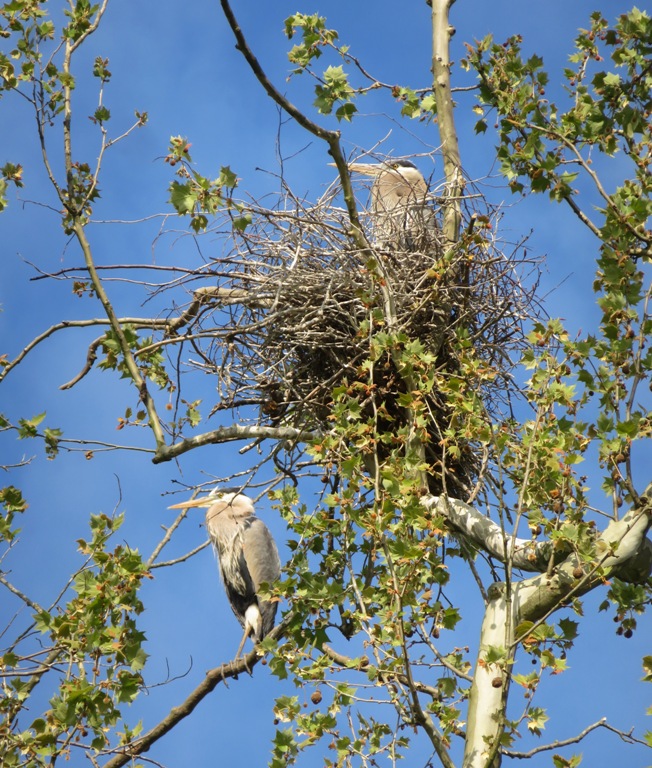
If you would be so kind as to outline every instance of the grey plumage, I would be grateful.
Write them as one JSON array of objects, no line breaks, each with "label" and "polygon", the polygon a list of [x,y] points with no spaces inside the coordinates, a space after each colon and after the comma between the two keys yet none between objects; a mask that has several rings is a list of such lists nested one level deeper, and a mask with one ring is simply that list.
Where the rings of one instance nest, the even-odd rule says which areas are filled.
[{"label": "grey plumage", "polygon": [[353,163],[349,166],[351,171],[374,177],[371,193],[370,209],[372,217],[374,239],[381,247],[404,251],[426,250],[436,237],[438,227],[435,215],[428,201],[428,186],[422,174],[410,160],[391,160],[375,164]]},{"label": "grey plumage", "polygon": [[221,576],[231,608],[244,630],[244,635],[237,655],[239,656],[247,637],[251,636],[256,644],[273,628],[277,607],[276,601],[262,600],[258,595],[262,583],[271,584],[280,577],[281,566],[277,548],[271,533],[263,521],[256,517],[252,500],[243,494],[233,493],[221,493],[171,506],[170,508],[207,507],[206,524],[210,539],[217,554]]}]

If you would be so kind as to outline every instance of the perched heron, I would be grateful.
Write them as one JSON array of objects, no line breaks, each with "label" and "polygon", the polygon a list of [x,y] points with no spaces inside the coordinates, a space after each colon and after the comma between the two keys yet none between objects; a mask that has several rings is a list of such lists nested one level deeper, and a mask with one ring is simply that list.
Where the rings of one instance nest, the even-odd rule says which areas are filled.
[{"label": "perched heron", "polygon": [[375,239],[384,247],[389,247],[400,250],[418,250],[426,247],[438,228],[434,213],[427,200],[428,186],[422,174],[412,162],[407,160],[390,160],[376,164],[360,163],[355,162],[349,165],[350,171],[375,178],[371,191],[371,210]]},{"label": "perched heron", "polygon": [[216,492],[208,496],[172,505],[168,509],[207,508],[206,524],[211,542],[218,556],[220,573],[230,605],[244,632],[236,657],[240,656],[247,638],[251,636],[255,643],[259,642],[273,629],[277,606],[276,602],[261,599],[257,594],[263,582],[271,584],[280,577],[280,561],[276,544],[269,530],[263,521],[256,517],[252,500],[244,494]]}]

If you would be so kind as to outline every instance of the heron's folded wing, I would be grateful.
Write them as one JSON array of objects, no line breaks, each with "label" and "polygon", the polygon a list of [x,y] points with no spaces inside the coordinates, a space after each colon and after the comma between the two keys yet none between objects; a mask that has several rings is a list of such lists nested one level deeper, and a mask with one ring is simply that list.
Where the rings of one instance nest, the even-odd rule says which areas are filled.
[{"label": "heron's folded wing", "polygon": [[263,521],[255,518],[244,534],[243,545],[244,557],[256,591],[262,582],[272,583],[280,577],[281,566],[277,548],[271,533]]}]

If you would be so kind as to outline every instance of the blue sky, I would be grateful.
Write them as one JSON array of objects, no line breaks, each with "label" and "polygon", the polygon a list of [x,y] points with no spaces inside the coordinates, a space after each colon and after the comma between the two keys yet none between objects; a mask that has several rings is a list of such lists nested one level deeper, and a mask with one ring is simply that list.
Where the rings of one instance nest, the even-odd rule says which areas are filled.
[{"label": "blue sky", "polygon": [[[81,68],[88,71],[95,56],[109,57],[113,77],[104,98],[111,111],[110,133],[121,134],[133,121],[134,110],[149,112],[149,123],[108,153],[95,218],[104,222],[131,221],[171,211],[167,201],[171,171],[163,161],[170,135],[187,136],[198,168],[211,177],[228,164],[240,177],[240,188],[255,197],[278,192],[278,153],[285,157],[284,172],[295,193],[315,199],[335,178],[325,148],[285,119],[266,98],[238,52],[216,2],[179,3],[167,0],[147,4],[112,0],[101,28],[80,54]],[[238,460],[232,446],[211,446],[183,457],[179,464],[153,466],[146,452],[97,453],[91,462],[81,453],[64,454],[49,463],[35,444],[18,443],[7,434],[0,436],[4,464],[32,457],[31,463],[11,477],[31,502],[19,547],[4,564],[19,587],[47,605],[78,561],[73,540],[85,535],[89,513],[127,511],[124,539],[147,555],[171,519],[163,493],[225,473]],[[47,272],[81,264],[81,255],[62,232],[55,214],[34,202],[56,205],[39,162],[33,119],[24,104],[10,94],[0,104],[1,162],[21,162],[25,168],[25,189],[0,218],[3,270],[0,286],[0,350],[12,358],[34,336],[58,320],[100,316],[100,307],[90,299],[72,296],[68,282],[32,281],[34,265]],[[302,108],[312,103],[312,85],[305,76],[290,79],[282,20],[295,11],[322,13],[377,79],[419,88],[429,85],[430,35],[428,9],[424,2],[278,2],[234,1],[233,7],[251,46],[274,83]],[[197,684],[205,670],[231,658],[241,634],[221,592],[212,555],[207,550],[178,568],[158,570],[145,592],[150,684],[186,674],[166,687],[155,689],[137,707],[147,729]],[[52,336],[3,382],[1,410],[13,419],[47,411],[47,425],[61,427],[67,437],[89,437],[150,448],[150,434],[116,432],[116,420],[134,400],[127,384],[95,371],[70,392],[57,389],[83,366],[87,344],[100,332],[75,329]],[[629,642],[615,637],[610,615],[603,613],[583,625],[577,647],[569,657],[570,672],[546,684],[551,697],[559,696],[544,741],[567,737],[606,714],[614,726],[644,725],[645,691],[637,682],[650,621]],[[153,749],[149,756],[171,766],[215,764],[216,752],[226,766],[265,765],[273,732],[271,709],[274,695],[291,692],[259,666],[255,673],[213,693],[187,722]],[[532,231],[530,250],[547,258],[541,288],[549,315],[565,317],[571,329],[584,328],[596,318],[590,286],[596,245],[568,211],[538,198],[517,201],[495,177],[484,189],[493,204],[507,203],[502,225],[508,240]],[[577,28],[586,25],[596,3],[580,0],[539,4],[509,1],[458,0],[453,9],[453,59],[460,60],[463,42],[492,33],[497,40],[522,33],[525,50],[543,54],[553,82],[558,82]],[[161,217],[135,224],[102,223],[88,228],[97,262],[194,266],[200,262],[196,242],[173,232],[159,237]],[[358,105],[362,116],[341,128],[346,149],[369,148],[385,137],[384,151],[397,155],[430,151],[439,144],[435,127],[401,120],[393,103],[373,95]],[[461,97],[457,116],[464,168],[473,180],[492,175],[492,136],[475,137],[468,99]],[[633,746],[626,752],[616,736],[596,733],[580,746],[586,765],[609,765],[623,753],[634,768],[651,763],[645,751]],[[92,160],[97,155],[98,135],[86,118],[96,107],[94,84],[81,79],[75,98],[77,157]],[[142,292],[126,283],[106,282],[119,315],[155,314],[167,303],[157,298],[141,307]],[[171,545],[178,555],[202,542],[204,535],[199,511]],[[476,642],[480,597],[474,592],[459,631],[465,643]],[[287,537],[282,523],[264,503],[260,511],[281,544]],[[0,591],[0,616],[11,616],[19,605]],[[628,9],[628,3],[612,0],[600,4],[611,16]],[[55,167],[61,167],[55,132],[51,141]],[[208,254],[220,244],[206,238],[199,246]],[[603,599],[592,595],[587,601],[587,614]],[[441,179],[441,167],[421,169]],[[414,765],[426,764],[427,754],[418,753]],[[173,217],[165,226],[184,228]],[[467,82],[456,68],[457,84]],[[321,764],[308,755],[305,765]],[[533,765],[550,764],[542,756]],[[335,121],[317,118],[332,128]]]}]

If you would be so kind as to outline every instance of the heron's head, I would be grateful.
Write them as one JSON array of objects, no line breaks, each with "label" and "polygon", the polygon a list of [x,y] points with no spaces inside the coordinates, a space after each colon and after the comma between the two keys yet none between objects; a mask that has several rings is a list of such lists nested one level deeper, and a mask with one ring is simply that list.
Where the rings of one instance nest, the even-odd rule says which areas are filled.
[{"label": "heron's head", "polygon": [[384,174],[389,174],[394,175],[405,181],[411,185],[425,183],[424,177],[418,169],[415,164],[408,160],[398,159],[396,160],[392,159],[378,163],[361,163],[355,162],[348,165],[351,172],[373,177],[378,178]]},{"label": "heron's head", "polygon": [[216,490],[206,496],[171,505],[167,509],[178,509],[201,508],[210,509],[210,515],[212,517],[226,511],[233,517],[246,517],[255,514],[255,512],[252,499],[243,494],[235,492],[235,493]]}]

